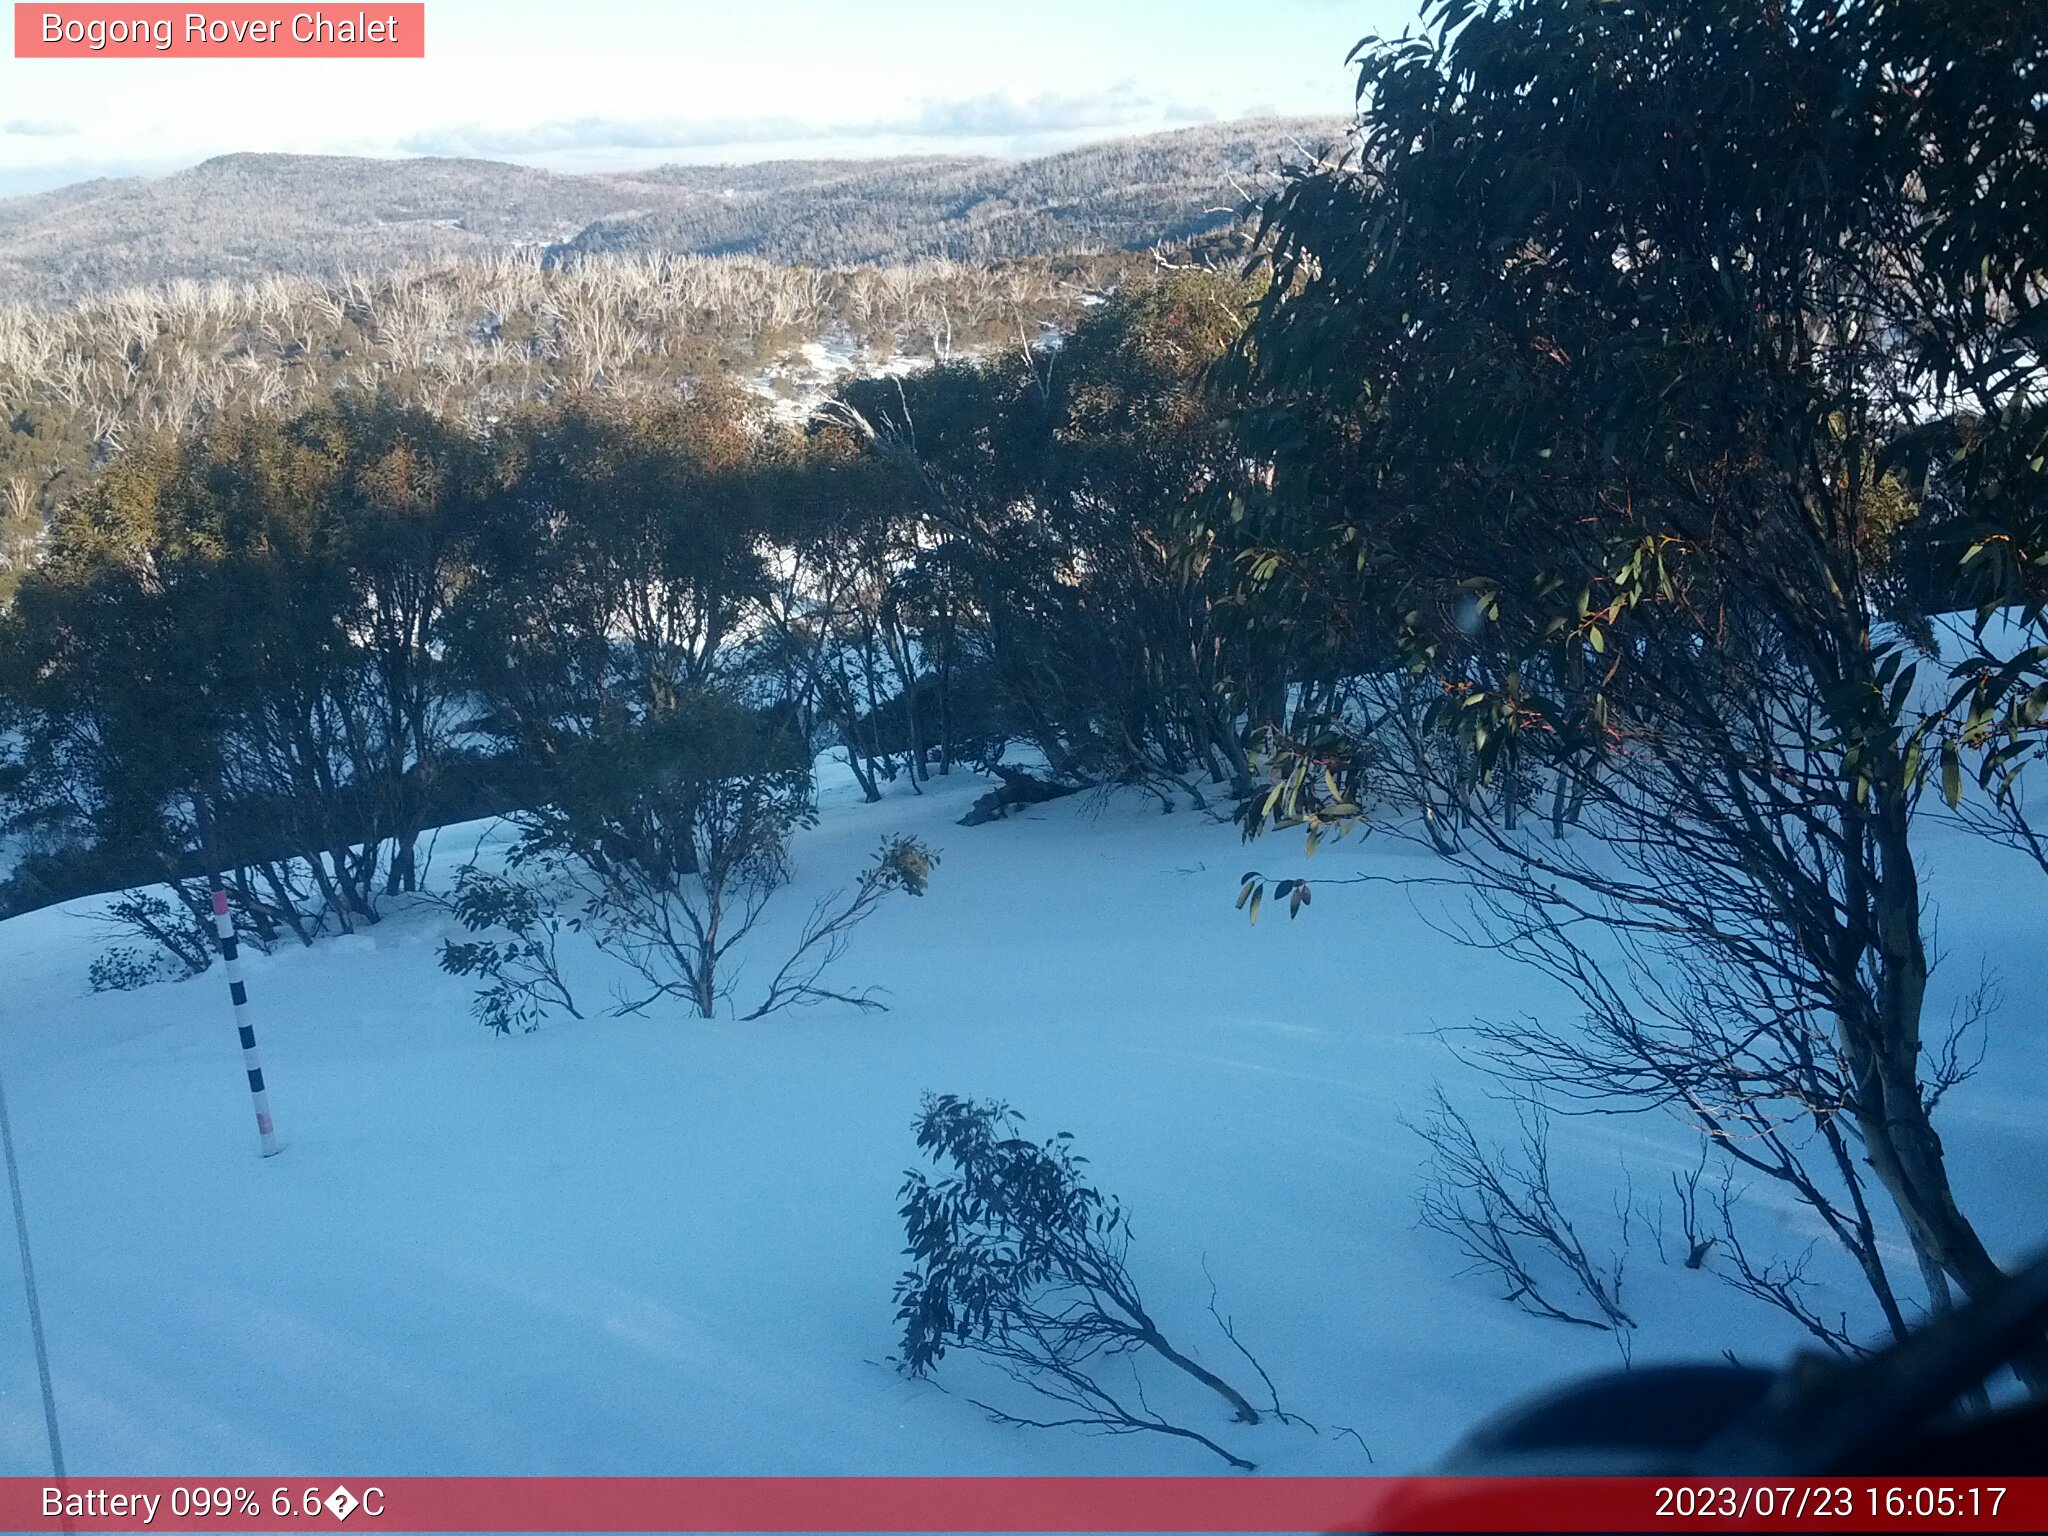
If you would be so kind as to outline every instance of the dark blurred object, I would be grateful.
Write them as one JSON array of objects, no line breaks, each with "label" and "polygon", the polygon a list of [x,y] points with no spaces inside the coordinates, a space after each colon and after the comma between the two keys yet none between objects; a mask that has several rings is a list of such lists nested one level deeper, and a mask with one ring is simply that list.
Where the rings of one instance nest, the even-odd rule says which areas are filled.
[{"label": "dark blurred object", "polygon": [[2048,1472],[2048,1400],[2039,1396],[1987,1410],[1981,1389],[2006,1368],[2030,1362],[2036,1374],[2048,1363],[2048,1253],[2023,1268],[2000,1294],[1935,1318],[1909,1339],[1854,1362],[1803,1356],[1782,1372],[1719,1364],[1650,1367],[1597,1377],[1562,1388],[1496,1416],[1467,1436],[1439,1470],[1464,1475],[2012,1475]]}]

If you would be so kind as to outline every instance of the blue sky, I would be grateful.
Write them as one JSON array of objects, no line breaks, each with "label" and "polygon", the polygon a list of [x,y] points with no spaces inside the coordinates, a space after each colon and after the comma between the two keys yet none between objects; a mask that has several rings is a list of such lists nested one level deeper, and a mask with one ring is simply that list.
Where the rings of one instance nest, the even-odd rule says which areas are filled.
[{"label": "blue sky", "polygon": [[1366,32],[1398,32],[1414,18],[1418,0],[1015,0],[1001,5],[960,0],[428,0],[425,61],[28,60],[0,57],[0,196],[108,174],[156,174],[236,150],[358,154],[470,154],[568,170],[621,169],[657,163],[929,151],[1026,155],[1102,138],[1249,114],[1343,112],[1351,100],[1344,54]]}]

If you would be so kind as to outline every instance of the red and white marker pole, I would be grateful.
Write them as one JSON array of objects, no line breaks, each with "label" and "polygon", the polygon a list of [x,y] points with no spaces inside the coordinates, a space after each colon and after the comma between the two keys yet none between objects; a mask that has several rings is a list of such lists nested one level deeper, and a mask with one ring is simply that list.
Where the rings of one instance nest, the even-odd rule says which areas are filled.
[{"label": "red and white marker pole", "polygon": [[238,964],[238,944],[224,884],[216,874],[212,882],[211,899],[216,931],[224,961],[258,1129],[262,1156],[268,1158],[282,1151],[283,1146],[276,1136],[268,1102],[266,1086],[248,1009],[246,989]]}]

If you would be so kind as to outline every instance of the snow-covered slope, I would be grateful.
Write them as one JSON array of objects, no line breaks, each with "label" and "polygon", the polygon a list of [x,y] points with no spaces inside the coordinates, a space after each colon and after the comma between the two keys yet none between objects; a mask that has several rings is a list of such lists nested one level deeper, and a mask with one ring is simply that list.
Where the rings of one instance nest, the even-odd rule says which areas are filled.
[{"label": "snow-covered slope", "polygon": [[[891,1013],[821,1008],[750,1024],[659,1018],[555,1022],[532,1036],[489,1036],[434,958],[450,920],[429,906],[396,912],[369,934],[251,960],[249,981],[286,1154],[260,1161],[222,977],[92,996],[84,975],[101,938],[78,904],[0,923],[0,1064],[14,1108],[67,1454],[74,1474],[804,1473],[1198,1472],[1222,1469],[1206,1452],[1160,1436],[1098,1438],[989,1424],[968,1397],[1031,1406],[1012,1386],[950,1358],[931,1385],[892,1372],[891,1286],[903,1265],[897,1199],[921,1090],[1006,1097],[1041,1135],[1065,1129],[1135,1216],[1134,1273],[1170,1335],[1228,1374],[1249,1375],[1209,1319],[1210,1287],[1306,1427],[1233,1427],[1199,1404],[1200,1426],[1271,1471],[1343,1473],[1423,1467],[1483,1412],[1560,1376],[1619,1363],[1606,1336],[1521,1316],[1413,1219],[1421,1146],[1400,1122],[1442,1077],[1488,1130],[1506,1123],[1430,1032],[1480,1014],[1567,1006],[1527,971],[1450,945],[1392,888],[1331,889],[1298,923],[1231,910],[1241,869],[1297,870],[1298,847],[1276,838],[1247,856],[1233,829],[1138,798],[1062,801],[978,830],[953,825],[983,783],[963,775],[871,807],[834,787],[759,952],[764,963],[822,892],[849,880],[886,831],[914,830],[944,850],[928,896],[894,900],[858,936],[838,979],[889,987]],[[1963,1196],[2006,1254],[2048,1236],[2048,1045],[2027,1006],[2048,980],[2039,943],[2048,884],[1999,853],[1961,842],[1931,849],[1946,962],[1938,1011],[1992,959],[2009,998],[1985,1072],[1945,1110]],[[1625,1297],[1642,1326],[1634,1356],[1778,1359],[1800,1342],[1785,1319],[1658,1255],[1638,1222]],[[1681,1127],[1638,1117],[1559,1122],[1552,1147],[1562,1194],[1597,1247],[1611,1246],[1623,1169],[1646,1208],[1692,1151]],[[0,1261],[0,1473],[43,1466],[42,1421],[11,1243]],[[1424,855],[1373,841],[1325,848],[1313,870],[1426,868]],[[1757,1238],[1799,1251],[1806,1229],[1759,1189],[1747,1204]],[[605,1002],[604,962],[578,951],[574,977],[590,1003]],[[444,878],[487,831],[444,833],[436,859]]]},{"label": "snow-covered slope", "polygon": [[803,343],[746,378],[748,389],[769,403],[770,416],[786,426],[801,427],[851,377],[902,378],[931,366],[931,358],[901,353],[879,358],[842,334]]}]

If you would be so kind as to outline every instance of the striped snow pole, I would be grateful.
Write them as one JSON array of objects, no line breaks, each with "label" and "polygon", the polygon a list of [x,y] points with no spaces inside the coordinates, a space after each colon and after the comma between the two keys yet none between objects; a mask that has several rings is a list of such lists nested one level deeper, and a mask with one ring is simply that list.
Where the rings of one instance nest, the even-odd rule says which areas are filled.
[{"label": "striped snow pole", "polygon": [[262,1157],[272,1157],[284,1149],[276,1136],[269,1107],[265,1082],[248,1009],[246,990],[238,962],[238,945],[224,885],[217,875],[212,883],[211,899],[217,935],[223,957],[259,1133]]}]

